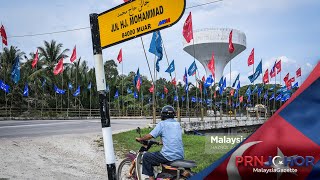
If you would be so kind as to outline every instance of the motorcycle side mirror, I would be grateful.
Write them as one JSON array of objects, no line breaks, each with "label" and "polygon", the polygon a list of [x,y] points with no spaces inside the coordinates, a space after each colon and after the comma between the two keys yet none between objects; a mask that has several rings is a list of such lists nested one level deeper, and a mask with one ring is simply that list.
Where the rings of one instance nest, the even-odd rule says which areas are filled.
[{"label": "motorcycle side mirror", "polygon": [[137,127],[136,131],[140,136],[141,138],[141,131],[140,127]]}]

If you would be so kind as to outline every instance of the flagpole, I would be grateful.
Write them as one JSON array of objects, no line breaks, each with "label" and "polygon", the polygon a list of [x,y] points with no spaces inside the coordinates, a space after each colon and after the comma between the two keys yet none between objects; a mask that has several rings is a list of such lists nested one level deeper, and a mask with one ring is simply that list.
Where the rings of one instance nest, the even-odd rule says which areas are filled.
[{"label": "flagpole", "polygon": [[[4,93],[5,97],[5,101],[6,103],[5,104],[5,108],[6,116],[7,118],[7,97],[6,92]],[[6,71],[8,70],[4,69],[4,83],[6,80]],[[1,40],[2,51],[4,52],[3,42]],[[1,21],[1,26],[0,27],[2,27],[2,23]],[[2,62],[2,57],[1,60]]]},{"label": "flagpole", "polygon": [[[282,81],[281,76],[282,68],[280,71],[280,89],[282,86]],[[280,108],[282,105],[282,101],[280,99]],[[280,62],[282,63],[281,60]],[[281,64],[281,66],[282,66],[282,65]]]},{"label": "flagpole", "polygon": [[44,87],[42,85],[42,91],[43,93],[41,107],[41,117],[43,117],[43,103],[45,95],[44,94]]},{"label": "flagpole", "polygon": [[90,115],[89,115],[91,118],[91,98],[92,100],[91,93],[91,81],[90,83]]},{"label": "flagpole", "polygon": [[[178,98],[177,105],[177,111],[178,113],[177,112],[178,121],[181,122],[180,111],[179,99]],[[169,63],[165,47],[164,43],[162,40],[163,47],[165,54],[168,66],[169,66]],[[175,91],[176,96],[179,98],[178,89],[177,91],[177,87],[178,86],[174,85]],[[170,73],[171,83],[172,81],[172,76],[170,72],[169,75]],[[176,78],[176,71],[174,71],[175,73],[175,80]],[[166,102],[167,100],[167,94],[166,96]]]},{"label": "flagpole", "polygon": [[69,90],[70,92],[69,83],[68,85],[68,95],[67,108],[67,117],[70,117],[68,116],[69,114],[68,115],[69,108]]},{"label": "flagpole", "polygon": [[[230,61],[230,81],[229,86],[230,84],[230,92],[231,90],[231,77],[232,67],[232,63],[231,62],[233,61]],[[229,103],[230,111],[232,111],[232,104],[231,95],[229,92],[229,97],[230,105]],[[231,113],[230,115],[230,121],[231,119]],[[228,113],[229,115],[229,112]]]},{"label": "flagpole", "polygon": [[[201,121],[205,120],[204,119],[203,120],[204,116],[203,112],[204,114],[203,109],[203,101],[202,103],[203,99],[202,97],[203,89],[203,85],[201,80],[200,79],[199,71],[195,70],[197,71],[199,82],[200,80],[199,87],[201,101],[200,104],[201,108],[200,106]],[[200,86],[202,86],[201,89],[200,91]]]},{"label": "flagpole", "polygon": [[155,100],[156,86],[156,56],[155,54],[154,63],[154,77],[155,77],[153,85],[153,94],[152,92],[153,104],[152,102],[153,106],[153,123],[155,126],[156,122],[156,111],[155,107],[156,109],[155,102],[156,104]]},{"label": "flagpole", "polygon": [[[63,98],[61,94],[61,114],[63,110]],[[61,73],[62,77],[62,91],[63,89],[63,78],[64,80],[63,76],[63,72]],[[62,64],[62,66],[63,66],[63,65]]]},{"label": "flagpole", "polygon": [[56,116],[58,114],[57,109],[57,93],[55,92],[56,105]]},{"label": "flagpole", "polygon": [[215,93],[214,100],[214,110],[215,122],[216,120],[216,74],[214,77],[214,95]]},{"label": "flagpole", "polygon": [[121,93],[122,94],[121,98],[122,104],[122,109],[121,107],[122,111],[121,111],[123,116],[124,112],[124,108],[123,95],[123,84],[124,78],[123,65],[123,61],[121,61],[122,67],[122,84],[121,82],[122,86],[121,84],[122,88]]},{"label": "flagpole", "polygon": [[[255,108],[254,103],[254,93],[251,93],[253,98],[252,101],[252,108],[254,109]],[[253,76],[255,72],[254,71],[255,62],[253,62]],[[252,87],[254,91],[254,82],[253,80],[253,84]]]},{"label": "flagpole", "polygon": [[[275,77],[274,90],[274,97],[273,110],[273,115],[275,112],[275,105],[276,93],[275,95],[276,87],[276,79],[277,75],[275,72]],[[274,70],[275,70],[275,69],[274,68]]]}]

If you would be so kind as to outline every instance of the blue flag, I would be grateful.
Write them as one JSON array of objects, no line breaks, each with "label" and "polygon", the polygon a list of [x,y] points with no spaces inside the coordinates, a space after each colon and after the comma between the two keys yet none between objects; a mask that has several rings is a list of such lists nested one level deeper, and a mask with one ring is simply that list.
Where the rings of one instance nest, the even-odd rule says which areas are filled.
[{"label": "blue flag", "polygon": [[264,99],[267,99],[268,97],[268,91],[266,91],[264,95]]},{"label": "blue flag", "polygon": [[65,95],[65,90],[59,89],[55,84],[54,87],[55,93],[63,95],[64,93]]},{"label": "blue flag", "polygon": [[213,80],[212,75],[209,75],[206,80],[204,84],[205,88],[210,87],[214,81],[214,78]]},{"label": "blue flag", "polygon": [[73,94],[73,96],[76,97],[80,95],[80,87],[79,85],[77,89]]},{"label": "blue flag", "polygon": [[175,66],[174,61],[173,59],[169,66],[165,72],[169,73],[171,76],[171,73],[175,71]]},{"label": "blue flag", "polygon": [[192,97],[191,100],[191,102],[197,102],[197,99],[194,97]]},{"label": "blue flag", "polygon": [[138,99],[138,95],[136,91],[134,91],[134,98],[137,99]]},{"label": "blue flag", "polygon": [[68,85],[69,90],[72,90],[73,88],[72,84],[69,82]]},{"label": "blue flag", "polygon": [[188,83],[188,77],[187,72],[185,67],[185,73],[183,79],[183,80],[185,83],[185,92],[188,93],[188,88],[189,90],[188,86],[189,88]]},{"label": "blue flag", "polygon": [[132,94],[132,91],[128,86],[127,90],[127,94]]},{"label": "blue flag", "polygon": [[149,52],[157,56],[158,58],[156,64],[156,69],[159,73],[160,70],[159,63],[161,61],[163,56],[162,41],[161,35],[159,31],[157,31],[153,33],[152,39],[150,45]]},{"label": "blue flag", "polygon": [[223,93],[224,88],[222,87],[223,86],[219,87],[219,94],[222,95]]},{"label": "blue flag", "polygon": [[275,85],[273,85],[273,86],[268,89],[270,90],[274,90],[275,89]]},{"label": "blue flag", "polygon": [[106,91],[105,89],[106,93],[110,92],[110,88],[108,84],[106,84]]},{"label": "blue flag", "polygon": [[6,84],[1,80],[0,81],[0,89],[7,93],[9,93],[9,90],[10,86]]},{"label": "blue flag", "polygon": [[188,70],[188,75],[191,76],[195,74],[197,69],[196,62],[194,61],[190,66]]},{"label": "blue flag", "polygon": [[183,95],[181,98],[182,102],[186,101],[185,100],[185,97]]},{"label": "blue flag", "polygon": [[29,93],[28,85],[26,82],[23,93],[23,97],[28,97]]},{"label": "blue flag", "polygon": [[236,82],[240,80],[239,79],[240,73],[239,73],[236,78],[232,86],[233,87],[235,87]]},{"label": "blue flag", "polygon": [[287,93],[283,95],[281,99],[282,102],[286,101],[291,97],[290,93]]},{"label": "blue flag", "polygon": [[280,94],[276,97],[276,101],[278,101],[282,99],[282,94]]},{"label": "blue flag", "polygon": [[219,87],[222,87],[224,78],[222,77],[224,76],[222,76],[218,84]]},{"label": "blue flag", "polygon": [[251,83],[253,83],[260,75],[261,73],[262,75],[262,61],[260,61],[260,62],[256,68],[255,72],[253,73],[255,74],[253,74],[248,77]]},{"label": "blue flag", "polygon": [[299,85],[297,81],[292,87],[292,89],[295,88],[299,87]]},{"label": "blue flag", "polygon": [[223,83],[223,88],[226,88],[226,78],[225,76]]},{"label": "blue flag", "polygon": [[246,94],[249,98],[251,94],[251,87],[250,85],[246,92]]},{"label": "blue flag", "polygon": [[44,87],[46,83],[46,79],[44,78],[43,77],[42,86],[43,87]]},{"label": "blue flag", "polygon": [[90,82],[88,85],[87,89],[90,90],[91,88],[92,83]]},{"label": "blue flag", "polygon": [[116,100],[119,96],[118,90],[117,90],[114,96],[115,99],[116,97]]},{"label": "blue flag", "polygon": [[139,67],[136,74],[137,75],[135,75],[133,83],[135,87],[136,87],[139,76],[140,78]]},{"label": "blue flag", "polygon": [[15,59],[15,62],[12,68],[11,75],[12,80],[16,85],[20,79],[20,62],[19,57],[18,55]]},{"label": "blue flag", "polygon": [[270,96],[269,100],[273,100],[275,98],[275,94],[273,93],[271,97]]},{"label": "blue flag", "polygon": [[262,87],[258,89],[258,95],[260,98],[263,88],[263,87]]},{"label": "blue flag", "polygon": [[164,95],[165,96],[162,92],[161,99],[164,99]]},{"label": "blue flag", "polygon": [[178,101],[179,100],[178,96],[174,96],[174,101]]},{"label": "blue flag", "polygon": [[256,85],[252,92],[253,95],[258,89],[258,85]]}]

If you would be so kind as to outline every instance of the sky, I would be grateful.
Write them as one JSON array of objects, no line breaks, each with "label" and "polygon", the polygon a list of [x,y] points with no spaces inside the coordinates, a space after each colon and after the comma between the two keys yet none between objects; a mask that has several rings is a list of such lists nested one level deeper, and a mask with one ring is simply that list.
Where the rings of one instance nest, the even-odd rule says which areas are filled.
[{"label": "sky", "polygon": [[[227,28],[238,29],[246,34],[247,44],[247,49],[237,56],[231,61],[232,65],[231,76],[233,82],[239,72],[241,84],[245,85],[249,83],[248,76],[252,74],[252,67],[247,67],[247,60],[252,48],[255,48],[255,57],[256,65],[262,58],[263,64],[263,73],[267,68],[271,69],[276,59],[282,59],[282,78],[289,72],[291,77],[295,75],[295,71],[300,67],[302,68],[302,77],[298,79],[299,83],[306,78],[320,59],[320,20],[319,12],[320,6],[320,0],[261,0],[257,1],[251,0],[223,0],[223,1],[195,8],[186,9],[185,13],[179,22],[172,27],[162,30],[161,33],[167,54],[169,63],[174,59],[175,61],[177,80],[183,80],[184,69],[189,67],[193,61],[193,57],[186,53],[183,48],[182,26],[190,10],[193,18],[193,27],[194,31],[206,28]],[[94,67],[92,51],[91,33],[89,28],[77,31],[46,35],[35,36],[15,37],[22,35],[37,34],[89,27],[89,13],[100,13],[121,4],[123,0],[111,0],[107,1],[95,0],[58,0],[52,1],[46,0],[31,0],[27,1],[15,0],[1,2],[0,13],[0,21],[5,26],[8,38],[8,44],[16,46],[28,54],[36,51],[37,46],[42,46],[44,40],[49,41],[53,39],[70,49],[69,56],[71,56],[73,46],[77,46],[77,55],[88,61],[89,66]],[[116,59],[119,51],[122,47],[123,55],[123,73],[127,74],[140,68],[140,73],[150,78],[150,74],[144,54],[140,39],[138,38],[111,47],[103,50],[103,60]],[[165,57],[160,63],[160,72],[157,77],[171,78],[165,71],[168,66]],[[186,0],[186,7],[214,1],[215,0]],[[148,50],[152,34],[143,36],[145,48]],[[201,64],[197,63],[200,76],[205,75],[205,71]],[[153,70],[154,55],[147,53],[150,64]],[[229,64],[227,64],[223,74],[228,77],[230,76]],[[122,73],[121,64],[117,69]],[[256,82],[261,82],[261,75]],[[277,76],[277,83],[281,79]],[[226,84],[230,84],[229,77]]]}]

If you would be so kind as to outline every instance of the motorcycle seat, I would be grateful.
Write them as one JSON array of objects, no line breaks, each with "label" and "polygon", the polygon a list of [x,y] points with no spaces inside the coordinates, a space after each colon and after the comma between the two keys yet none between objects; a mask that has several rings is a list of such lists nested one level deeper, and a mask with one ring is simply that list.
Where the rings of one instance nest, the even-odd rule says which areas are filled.
[{"label": "motorcycle seat", "polygon": [[190,168],[196,167],[196,163],[194,161],[188,160],[175,160],[177,161],[173,161],[169,163],[167,163],[167,164],[174,167]]}]

